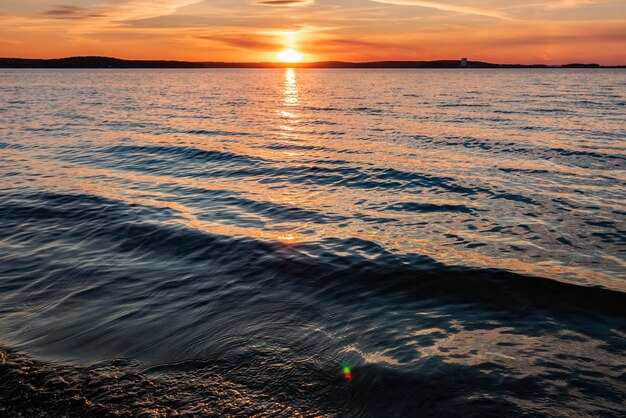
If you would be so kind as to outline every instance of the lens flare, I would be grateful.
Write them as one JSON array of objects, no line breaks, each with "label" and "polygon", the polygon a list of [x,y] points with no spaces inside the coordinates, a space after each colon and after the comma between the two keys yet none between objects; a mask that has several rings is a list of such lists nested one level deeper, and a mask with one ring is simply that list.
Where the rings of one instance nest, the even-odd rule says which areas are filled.
[{"label": "lens flare", "polygon": [[343,366],[342,371],[345,379],[349,380],[353,378],[352,377],[351,370],[349,366]]}]

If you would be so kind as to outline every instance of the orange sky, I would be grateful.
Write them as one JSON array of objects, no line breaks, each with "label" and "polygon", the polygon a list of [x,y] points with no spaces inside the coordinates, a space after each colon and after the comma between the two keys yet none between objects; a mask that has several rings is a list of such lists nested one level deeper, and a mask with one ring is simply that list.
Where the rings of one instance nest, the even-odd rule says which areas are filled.
[{"label": "orange sky", "polygon": [[176,59],[200,61],[276,61],[278,51],[293,49],[303,53],[306,61],[337,60],[352,61],[456,59],[466,56],[473,60],[506,63],[545,63],[594,62],[607,65],[626,64],[626,0],[480,0],[476,1],[456,0],[89,0],[0,0],[0,56],[42,58],[83,55],[101,55],[132,59]]}]

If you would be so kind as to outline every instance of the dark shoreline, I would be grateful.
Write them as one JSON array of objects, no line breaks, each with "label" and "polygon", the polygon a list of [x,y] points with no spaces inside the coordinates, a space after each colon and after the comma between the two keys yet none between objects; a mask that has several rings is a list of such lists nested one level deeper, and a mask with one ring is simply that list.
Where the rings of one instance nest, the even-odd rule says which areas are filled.
[{"label": "dark shoreline", "polygon": [[252,410],[256,416],[276,416],[277,411],[284,416],[330,416],[333,411],[324,413],[302,402],[286,403],[279,396],[232,381],[209,368],[195,371],[170,371],[166,373],[146,373],[135,360],[123,359],[114,359],[87,365],[74,365],[40,360],[26,353],[0,346],[0,416],[29,418],[84,417],[118,418],[123,417],[210,416],[239,416],[249,414]]},{"label": "dark shoreline", "polygon": [[462,66],[460,60],[416,61],[349,62],[333,61],[298,63],[288,63],[266,62],[255,63],[251,62],[236,63],[222,62],[201,62],[158,60],[128,60],[106,57],[90,57],[73,57],[53,59],[0,58],[0,68],[83,68],[87,69],[96,68],[129,69],[135,68],[152,69],[158,68],[171,69],[218,68],[314,68],[379,69],[535,69],[601,68],[626,68],[626,66],[602,66],[598,64],[585,64],[577,63],[553,66],[540,64],[525,65],[521,64],[497,64],[478,61],[468,61],[466,66]]}]

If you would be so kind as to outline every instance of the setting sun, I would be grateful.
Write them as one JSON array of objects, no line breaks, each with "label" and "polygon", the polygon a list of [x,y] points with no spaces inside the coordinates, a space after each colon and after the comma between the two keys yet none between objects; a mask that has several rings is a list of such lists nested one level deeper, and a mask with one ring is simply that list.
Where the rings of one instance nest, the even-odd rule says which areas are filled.
[{"label": "setting sun", "polygon": [[298,62],[302,61],[303,55],[303,54],[291,49],[290,49],[279,52],[277,55],[278,59],[280,62],[291,63]]}]

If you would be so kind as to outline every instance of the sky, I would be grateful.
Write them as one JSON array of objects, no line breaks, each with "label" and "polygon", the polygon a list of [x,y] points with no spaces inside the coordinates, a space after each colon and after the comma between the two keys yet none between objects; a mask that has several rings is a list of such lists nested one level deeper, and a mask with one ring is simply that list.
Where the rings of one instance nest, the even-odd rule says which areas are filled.
[{"label": "sky", "polygon": [[73,0],[0,0],[0,57],[47,58],[90,55],[109,56],[128,59],[163,59],[244,62],[277,61],[281,51],[292,50],[301,53],[304,61],[338,60],[347,61],[468,59],[500,63],[522,63],[559,64],[575,62],[596,63],[607,65],[626,64],[626,0],[427,0]]}]

